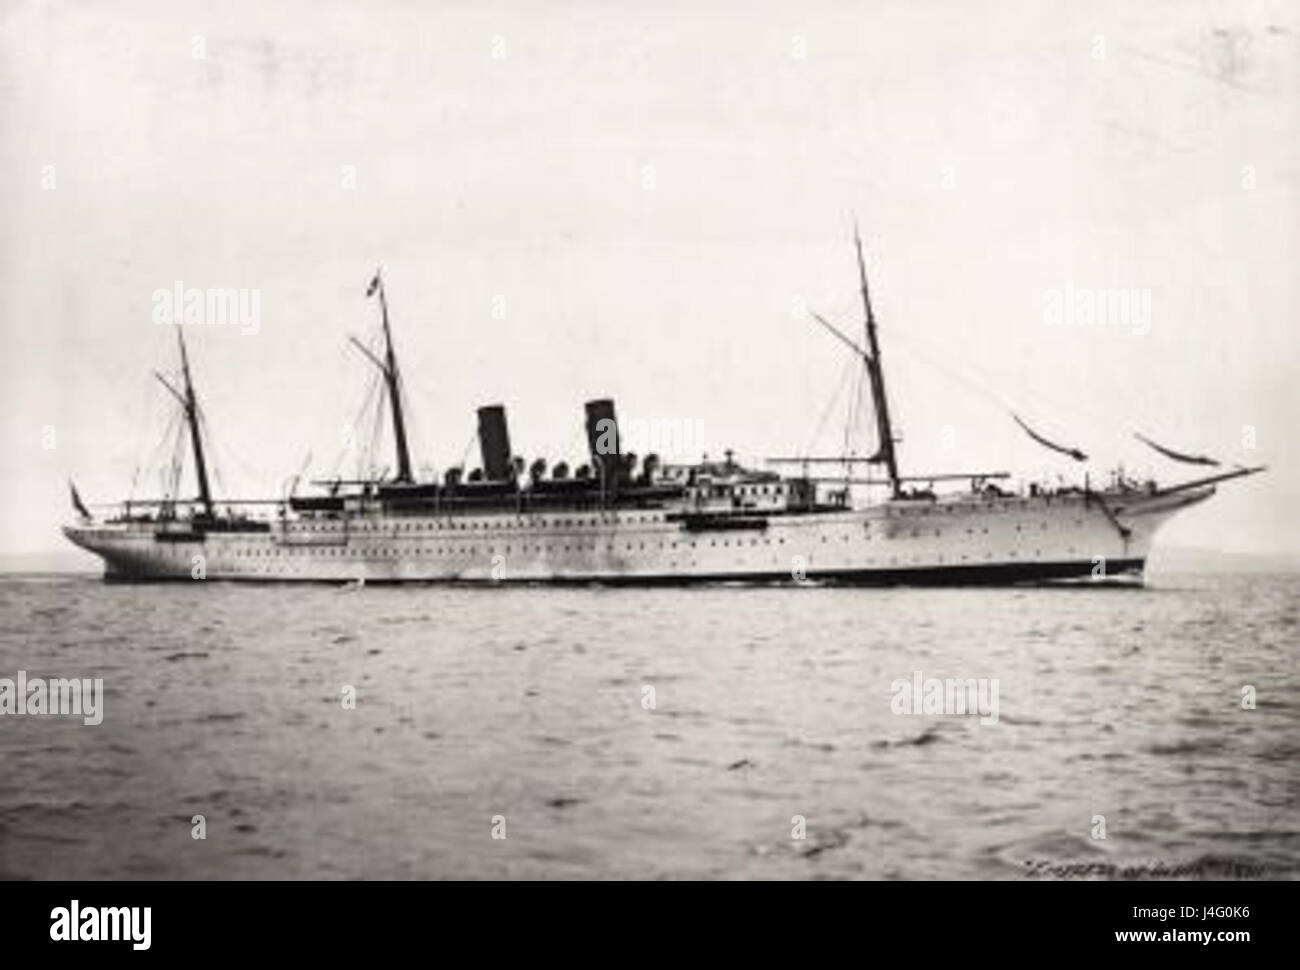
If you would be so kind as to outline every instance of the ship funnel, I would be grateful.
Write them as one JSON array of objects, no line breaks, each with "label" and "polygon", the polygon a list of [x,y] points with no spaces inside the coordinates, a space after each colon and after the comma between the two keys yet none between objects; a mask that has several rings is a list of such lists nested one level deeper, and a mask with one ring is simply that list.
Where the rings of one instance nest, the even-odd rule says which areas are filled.
[{"label": "ship funnel", "polygon": [[620,458],[620,443],[614,403],[611,399],[598,399],[586,403],[586,429],[593,469],[609,489],[617,487]]},{"label": "ship funnel", "polygon": [[478,409],[478,435],[481,449],[484,477],[491,481],[504,481],[512,478],[513,470],[511,450],[504,407],[500,405],[489,405]]}]

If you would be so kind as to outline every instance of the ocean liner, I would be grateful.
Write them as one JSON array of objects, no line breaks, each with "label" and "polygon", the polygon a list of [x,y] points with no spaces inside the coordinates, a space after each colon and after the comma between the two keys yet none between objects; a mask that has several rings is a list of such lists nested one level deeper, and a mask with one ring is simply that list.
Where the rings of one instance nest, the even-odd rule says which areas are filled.
[{"label": "ocean liner", "polygon": [[[504,408],[497,403],[477,409],[480,469],[449,468],[437,481],[416,480],[408,448],[403,388],[382,280],[377,272],[365,296],[379,298],[383,345],[374,351],[352,339],[373,367],[390,412],[396,471],[354,479],[318,481],[319,494],[250,501],[218,500],[210,487],[199,406],[183,335],[179,325],[180,377],[157,375],[175,401],[192,458],[197,497],[135,500],[93,514],[70,484],[77,520],[63,530],[71,541],[103,558],[106,579],[372,582],[682,583],[718,581],[886,584],[995,584],[1120,577],[1140,580],[1154,535],[1175,512],[1209,499],[1219,483],[1263,470],[1238,466],[1170,485],[1131,481],[1118,471],[1104,487],[1094,488],[1088,476],[1072,487],[1009,487],[1007,471],[901,475],[881,352],[860,238],[854,230],[865,324],[861,343],[818,315],[812,316],[853,354],[868,392],[876,433],[871,455],[772,457],[766,469],[744,467],[733,459],[674,465],[625,453],[612,400],[592,400],[585,405],[587,461],[571,472],[566,463],[527,462],[513,454]],[[1143,439],[1172,461],[1217,466],[1212,458],[1186,454]],[[1047,439],[1012,415],[1036,442],[1084,462],[1084,453]],[[839,476],[812,474],[839,466]]]}]

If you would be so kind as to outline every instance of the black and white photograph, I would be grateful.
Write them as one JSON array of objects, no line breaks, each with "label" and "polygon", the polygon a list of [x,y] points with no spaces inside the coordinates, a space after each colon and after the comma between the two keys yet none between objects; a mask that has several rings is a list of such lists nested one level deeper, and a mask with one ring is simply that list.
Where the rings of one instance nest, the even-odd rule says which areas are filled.
[{"label": "black and white photograph", "polygon": [[1293,2],[986,0],[634,3],[413,0],[8,0],[0,8],[0,301],[0,882],[42,904],[5,930],[54,952],[195,954],[163,908],[201,890],[293,907],[291,885],[413,898],[447,883],[841,883],[851,910],[888,896],[879,884],[983,884],[1026,901],[1119,899],[1100,917],[1048,912],[1113,949],[1154,941],[1235,950],[1253,939],[1245,892],[1300,879],[1300,274],[1300,7]]}]

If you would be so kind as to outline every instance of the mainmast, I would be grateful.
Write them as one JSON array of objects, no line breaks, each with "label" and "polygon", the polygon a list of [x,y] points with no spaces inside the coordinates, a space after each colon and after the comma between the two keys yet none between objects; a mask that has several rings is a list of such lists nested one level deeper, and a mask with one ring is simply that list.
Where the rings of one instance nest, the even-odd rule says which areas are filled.
[{"label": "mainmast", "polygon": [[177,390],[160,374],[155,375],[178,400],[181,404],[187,420],[194,457],[199,496],[206,517],[211,518],[213,514],[213,506],[200,430],[197,401],[192,382],[186,347],[183,337],[183,330],[177,329],[184,384],[183,392]]},{"label": "mainmast", "polygon": [[385,379],[391,404],[398,468],[394,482],[410,484],[413,480],[400,393],[400,377],[392,340],[386,298],[381,276],[378,270],[367,291],[367,296],[372,296],[377,290],[381,307],[386,350],[384,362],[378,361],[357,340],[352,340],[380,369]]},{"label": "mainmast", "polygon": [[879,443],[877,453],[869,460],[885,464],[892,491],[896,497],[899,493],[899,478],[894,447],[895,443],[889,413],[875,319],[871,303],[862,245],[857,225],[855,220],[854,236],[860,275],[861,289],[866,316],[865,323],[868,353],[863,356],[871,386],[873,405],[877,423]]}]

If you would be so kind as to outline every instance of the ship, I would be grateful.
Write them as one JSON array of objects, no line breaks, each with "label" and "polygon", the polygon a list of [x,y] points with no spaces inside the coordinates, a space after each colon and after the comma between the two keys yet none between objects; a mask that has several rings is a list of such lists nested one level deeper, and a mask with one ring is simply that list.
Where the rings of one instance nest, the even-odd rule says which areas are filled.
[{"label": "ship", "polygon": [[[1209,468],[1198,477],[1169,484],[1132,481],[1119,470],[1098,488],[1087,473],[1077,485],[1010,487],[1006,470],[901,474],[880,343],[860,235],[853,231],[864,319],[861,341],[816,313],[811,316],[850,352],[874,416],[874,444],[862,454],[804,455],[768,458],[764,468],[745,467],[728,450],[722,460],[675,464],[624,450],[614,401],[604,397],[584,404],[586,458],[579,466],[519,458],[512,449],[505,407],[497,402],[477,408],[478,469],[449,468],[440,476],[416,476],[408,447],[403,379],[394,345],[382,272],[372,276],[365,298],[378,297],[382,338],[370,347],[351,337],[370,365],[388,407],[395,467],[373,475],[317,480],[315,494],[221,501],[211,489],[200,409],[182,326],[178,328],[179,376],[157,375],[175,404],[189,447],[197,496],[129,500],[92,511],[69,482],[76,519],[63,528],[68,540],[102,558],[106,581],[330,582],[356,587],[379,583],[671,584],[736,583],[902,585],[972,585],[1106,581],[1142,582],[1154,537],[1172,515],[1210,499],[1221,483],[1263,471],[1169,448],[1138,435],[1167,459]],[[1084,452],[1045,437],[1015,414],[1011,416],[1040,445],[1086,463]]]}]

